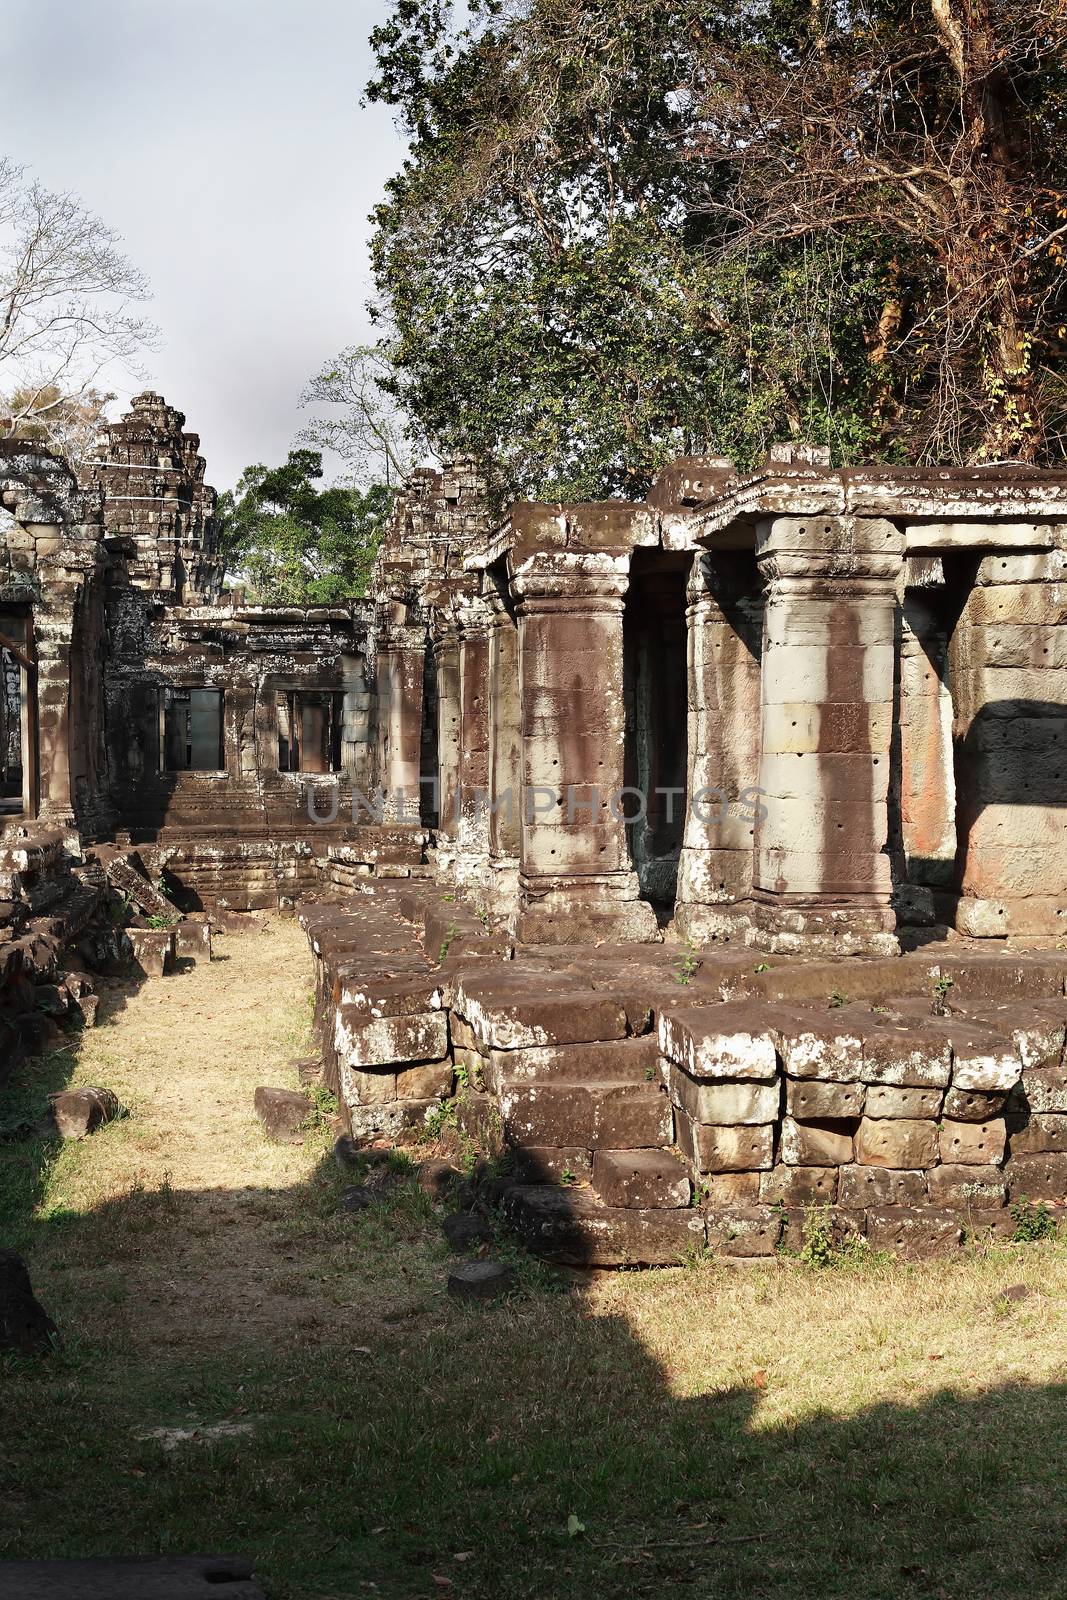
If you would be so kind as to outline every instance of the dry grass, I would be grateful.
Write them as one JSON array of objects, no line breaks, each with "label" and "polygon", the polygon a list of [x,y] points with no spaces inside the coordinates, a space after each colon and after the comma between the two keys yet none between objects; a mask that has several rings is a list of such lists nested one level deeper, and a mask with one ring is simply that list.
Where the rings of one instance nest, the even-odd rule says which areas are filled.
[{"label": "dry grass", "polygon": [[4,1232],[26,1249],[38,1287],[68,1341],[59,1358],[9,1367],[0,1383],[0,1556],[211,1549],[247,1550],[259,1560],[272,1600],[445,1595],[541,1600],[559,1595],[873,1596],[1060,1596],[1067,1528],[1060,1463],[1067,1448],[1067,1253],[1058,1242],[919,1266],[867,1262],[816,1271],[787,1260],[766,1268],[701,1265],[651,1273],[603,1274],[563,1293],[528,1273],[526,1293],[507,1305],[470,1312],[445,1297],[446,1257],[431,1207],[411,1184],[378,1211],[338,1217],[335,1174],[321,1133],[295,1148],[268,1145],[251,1112],[258,1082],[292,1083],[285,1064],[306,1047],[308,967],[300,930],[279,921],[263,932],[219,941],[226,959],[112,1000],[111,1020],[78,1048],[73,1077],[114,1087],[133,1115],[50,1161],[43,1146],[0,1145]]}]

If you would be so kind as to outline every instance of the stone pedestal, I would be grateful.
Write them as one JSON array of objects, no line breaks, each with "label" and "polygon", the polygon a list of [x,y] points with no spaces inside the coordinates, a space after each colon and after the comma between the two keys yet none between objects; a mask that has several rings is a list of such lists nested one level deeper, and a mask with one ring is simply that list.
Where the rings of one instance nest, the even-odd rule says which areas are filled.
[{"label": "stone pedestal", "polygon": [[903,536],[888,520],[814,516],[810,518],[778,518],[758,525],[757,554],[766,585],[763,643],[760,814],[755,831],[754,894],[757,943],[776,952],[799,950],[829,954],[890,954],[898,950],[892,906],[887,804],[894,709],[894,658],[903,571]]},{"label": "stone pedestal", "polygon": [[648,941],[659,937],[652,907],[640,899],[638,881],[629,864],[623,794],[625,741],[623,609],[628,580],[628,555],[539,552],[516,564],[511,586],[518,603],[523,793],[518,938],[529,943],[573,943],[605,938]]},{"label": "stone pedestal", "polygon": [[675,922],[677,932],[699,944],[718,939],[745,936],[751,925],[755,813],[752,799],[759,780],[761,705],[762,598],[758,574],[749,557],[732,552],[696,555],[688,588],[688,805],[679,874]]}]

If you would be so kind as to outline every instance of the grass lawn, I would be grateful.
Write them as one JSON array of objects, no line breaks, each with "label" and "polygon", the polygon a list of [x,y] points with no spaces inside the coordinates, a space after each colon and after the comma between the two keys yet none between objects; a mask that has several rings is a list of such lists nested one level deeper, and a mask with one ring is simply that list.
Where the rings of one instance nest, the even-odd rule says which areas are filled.
[{"label": "grass lawn", "polygon": [[410,1181],[373,1212],[336,1214],[337,1174],[321,1133],[295,1148],[268,1145],[250,1111],[255,1084],[293,1082],[285,1063],[306,1047],[308,968],[300,930],[284,922],[219,942],[224,959],[127,995],[108,995],[104,1020],[70,1055],[38,1064],[22,1095],[64,1078],[113,1086],[132,1114],[77,1146],[0,1143],[0,1239],[26,1253],[37,1290],[65,1337],[59,1356],[0,1366],[0,1557],[206,1551],[251,1554],[271,1600],[379,1596],[547,1597],[645,1595],[840,1597],[1063,1595],[1067,1590],[1067,1249],[1054,1241],[913,1267],[876,1261],[826,1268],[698,1265],[564,1282],[524,1266],[521,1294],[502,1306],[464,1308],[444,1294],[448,1259],[433,1206]]}]

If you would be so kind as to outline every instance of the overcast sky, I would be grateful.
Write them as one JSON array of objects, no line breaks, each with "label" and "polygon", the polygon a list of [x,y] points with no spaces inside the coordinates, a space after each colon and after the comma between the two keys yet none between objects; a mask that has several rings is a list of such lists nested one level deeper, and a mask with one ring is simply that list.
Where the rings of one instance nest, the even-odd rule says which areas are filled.
[{"label": "overcast sky", "polygon": [[199,432],[211,483],[226,489],[250,461],[281,459],[301,424],[297,398],[304,381],[337,350],[368,335],[364,306],[370,290],[367,216],[404,154],[388,109],[359,107],[370,64],[367,35],[385,11],[385,0],[4,0],[5,78],[0,104],[0,151],[28,167],[48,188],[71,189],[122,234],[130,257],[152,282],[151,316],[163,331],[161,347],[146,356],[144,380],[122,382],[122,397],[151,386],[186,413],[188,428]]}]

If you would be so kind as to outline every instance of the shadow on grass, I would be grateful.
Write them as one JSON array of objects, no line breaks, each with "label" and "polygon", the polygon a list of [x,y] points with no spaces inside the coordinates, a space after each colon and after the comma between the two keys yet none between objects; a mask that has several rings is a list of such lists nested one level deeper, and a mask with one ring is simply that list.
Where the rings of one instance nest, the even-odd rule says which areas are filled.
[{"label": "shadow on grass", "polygon": [[[169,1265],[179,1288],[171,1339],[144,1346],[82,1343],[76,1302],[60,1303],[61,1277],[50,1274],[48,1302],[68,1344],[59,1357],[9,1368],[0,1380],[0,1554],[2,1558],[233,1551],[253,1556],[271,1600],[451,1595],[483,1600],[657,1595],[824,1597],[1062,1596],[1067,1537],[1061,1468],[1067,1447],[1067,1386],[998,1387],[976,1399],[947,1391],[919,1404],[893,1403],[771,1427],[759,1422],[760,1392],[736,1386],[685,1397],[622,1316],[601,1314],[581,1292],[547,1292],[535,1275],[511,1302],[467,1308],[442,1294],[447,1260],[432,1207],[411,1181],[370,1212],[336,1214],[341,1177],[325,1157],[311,1181],[290,1190],[241,1190],[244,1207],[278,1221],[277,1248],[313,1311],[316,1297],[332,1296],[333,1320],[256,1328],[234,1313],[230,1335],[201,1346],[181,1330],[197,1317],[197,1284],[183,1283],[180,1251]],[[219,1192],[168,1192],[106,1203],[83,1217],[39,1228],[40,1261],[92,1259],[102,1293],[142,1254],[166,1255],[169,1240],[211,1227],[210,1208]],[[376,1314],[371,1266],[410,1298],[393,1316]],[[701,1292],[714,1297],[724,1269],[693,1268]],[[219,1250],[242,1273],[242,1236],[230,1231]],[[171,1448],[165,1435],[180,1427],[200,1433]],[[315,1253],[324,1241],[334,1252],[329,1274]]]}]

